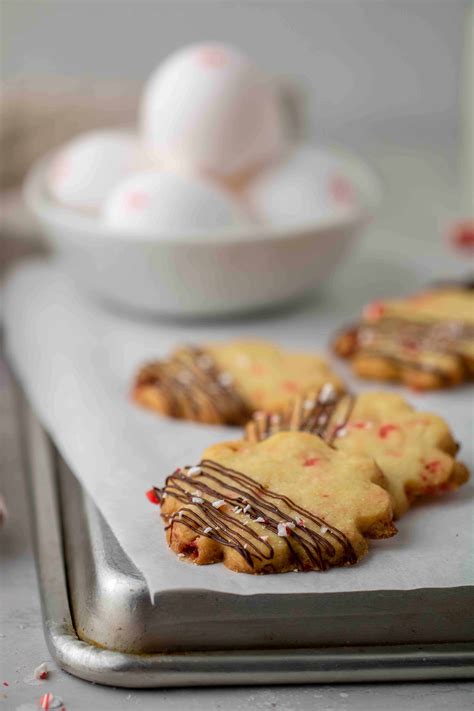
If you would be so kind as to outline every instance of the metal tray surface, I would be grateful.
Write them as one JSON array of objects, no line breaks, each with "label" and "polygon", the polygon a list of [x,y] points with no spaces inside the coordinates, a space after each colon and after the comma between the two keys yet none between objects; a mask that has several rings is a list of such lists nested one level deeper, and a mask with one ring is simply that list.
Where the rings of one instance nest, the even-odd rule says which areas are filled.
[{"label": "metal tray surface", "polygon": [[61,667],[80,678],[109,685],[131,687],[254,684],[269,684],[470,678],[474,675],[474,630],[471,618],[472,590],[464,587],[451,590],[382,591],[367,599],[367,594],[310,595],[294,596],[240,596],[184,591],[158,596],[153,606],[144,580],[121,549],[107,525],[85,493],[30,410],[25,407],[24,416],[28,463],[27,470],[36,558],[46,638],[51,653]]}]

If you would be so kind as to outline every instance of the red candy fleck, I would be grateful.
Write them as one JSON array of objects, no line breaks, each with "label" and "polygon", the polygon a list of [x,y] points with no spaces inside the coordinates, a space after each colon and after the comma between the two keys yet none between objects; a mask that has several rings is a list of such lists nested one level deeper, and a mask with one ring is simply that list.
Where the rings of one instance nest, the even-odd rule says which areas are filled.
[{"label": "red candy fleck", "polygon": [[336,175],[332,177],[329,183],[329,191],[334,201],[340,204],[348,204],[352,202],[354,198],[354,191],[350,182],[343,176]]},{"label": "red candy fleck", "polygon": [[431,473],[436,473],[440,470],[441,462],[438,460],[433,460],[426,463],[425,464],[425,469]]},{"label": "red candy fleck", "polygon": [[465,252],[469,254],[474,252],[474,220],[461,222],[455,224],[448,232],[448,242],[457,250]]},{"label": "red candy fleck", "polygon": [[53,693],[49,692],[40,697],[40,706],[41,708],[46,710],[50,709],[50,704],[54,701]]},{"label": "red candy fleck", "polygon": [[354,428],[359,429],[366,429],[367,427],[367,423],[363,421],[356,421],[352,423],[351,422],[351,426]]},{"label": "red candy fleck", "polygon": [[146,496],[150,502],[156,505],[160,505],[160,499],[155,489],[153,488],[146,492]]},{"label": "red candy fleck", "polygon": [[197,58],[200,63],[208,67],[219,68],[223,66],[227,63],[229,56],[225,49],[221,47],[212,45],[200,48],[198,52]]},{"label": "red candy fleck", "polygon": [[294,393],[298,392],[298,384],[293,381],[285,381],[281,384],[285,390],[289,392]]},{"label": "red candy fleck", "polygon": [[389,436],[391,432],[398,431],[399,429],[396,425],[392,424],[384,424],[386,425],[381,425],[379,429],[379,433],[378,433],[380,438],[385,439]]},{"label": "red candy fleck", "polygon": [[320,461],[319,458],[313,457],[314,458],[309,458],[304,462],[303,466],[308,467],[314,466]]},{"label": "red candy fleck", "polygon": [[367,320],[371,321],[375,321],[381,318],[385,311],[385,307],[382,302],[378,301],[374,301],[366,306],[363,311],[363,315]]},{"label": "red candy fleck", "polygon": [[146,205],[148,201],[148,197],[146,193],[137,190],[129,193],[126,197],[127,206],[134,210],[142,210]]}]

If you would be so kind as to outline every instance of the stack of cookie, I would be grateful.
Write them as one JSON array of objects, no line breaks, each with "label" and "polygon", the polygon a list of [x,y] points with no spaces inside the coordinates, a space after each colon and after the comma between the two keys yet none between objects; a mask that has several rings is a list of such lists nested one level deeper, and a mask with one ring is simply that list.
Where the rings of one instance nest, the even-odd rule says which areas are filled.
[{"label": "stack of cookie", "polygon": [[[168,543],[178,556],[199,564],[222,562],[237,572],[258,573],[316,570],[355,563],[367,552],[369,539],[391,537],[398,532],[393,522],[421,497],[455,490],[469,478],[467,468],[456,459],[458,447],[445,421],[435,414],[417,411],[396,393],[373,392],[352,396],[322,358],[312,355],[286,352],[264,341],[241,341],[231,343],[179,348],[168,360],[145,365],[136,378],[133,393],[136,402],[169,416],[208,423],[246,426],[241,439],[210,446],[197,465],[177,468],[167,479],[163,488],[153,488],[150,498],[161,505]],[[336,338],[336,352],[354,355],[357,372],[370,376],[400,378],[419,388],[445,386],[474,375],[474,292],[456,286],[432,290],[403,301],[389,302],[366,310],[362,324]]]}]

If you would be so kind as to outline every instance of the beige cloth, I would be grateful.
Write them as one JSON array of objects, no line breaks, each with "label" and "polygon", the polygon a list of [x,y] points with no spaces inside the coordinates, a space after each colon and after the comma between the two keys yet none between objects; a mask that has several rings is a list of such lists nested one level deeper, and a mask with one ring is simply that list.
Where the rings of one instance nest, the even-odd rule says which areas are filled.
[{"label": "beige cloth", "polygon": [[0,190],[5,190],[19,185],[33,161],[80,132],[98,128],[113,126],[135,125],[140,86],[130,83],[117,83],[85,79],[48,78],[44,79],[17,79],[2,83],[1,91],[0,114]]}]

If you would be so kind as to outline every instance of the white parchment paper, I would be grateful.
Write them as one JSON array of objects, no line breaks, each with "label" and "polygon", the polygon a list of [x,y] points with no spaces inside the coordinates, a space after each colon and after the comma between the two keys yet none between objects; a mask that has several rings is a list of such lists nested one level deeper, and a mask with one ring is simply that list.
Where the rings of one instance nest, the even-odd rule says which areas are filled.
[{"label": "white parchment paper", "polygon": [[[54,263],[34,262],[18,268],[8,279],[4,294],[5,320],[8,353],[12,364],[41,421],[53,437],[61,453],[102,512],[126,553],[145,577],[151,592],[198,588],[240,594],[349,591],[461,586],[474,583],[471,536],[473,489],[470,484],[458,492],[414,508],[399,523],[399,534],[392,539],[371,544],[371,553],[357,566],[320,573],[255,576],[234,574],[220,565],[200,567],[181,562],[167,547],[157,507],[148,503],[144,492],[154,484],[160,484],[176,466],[197,463],[204,448],[213,442],[240,437],[239,429],[199,425],[167,419],[139,409],[129,400],[129,388],[135,369],[148,359],[165,354],[178,343],[247,335],[268,338],[289,347],[325,351],[329,335],[368,298],[373,297],[375,275],[362,280],[354,268],[352,281],[339,282],[318,299],[282,313],[219,323],[179,324],[158,320],[141,321],[107,311],[81,295]],[[471,386],[446,392],[418,395],[406,392],[407,398],[419,408],[437,411],[448,420],[462,446],[462,457],[472,469],[473,393]],[[359,381],[351,381],[348,367],[336,362],[334,366],[358,390],[375,386]]]}]

